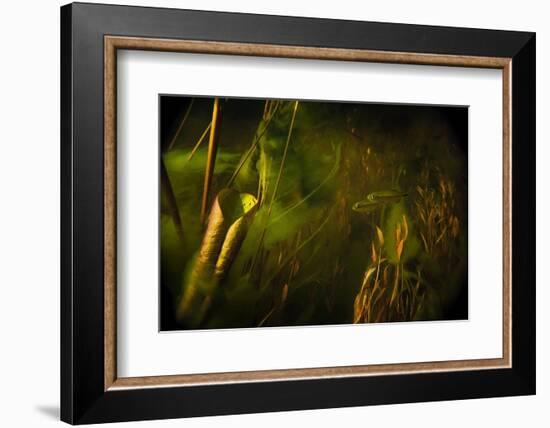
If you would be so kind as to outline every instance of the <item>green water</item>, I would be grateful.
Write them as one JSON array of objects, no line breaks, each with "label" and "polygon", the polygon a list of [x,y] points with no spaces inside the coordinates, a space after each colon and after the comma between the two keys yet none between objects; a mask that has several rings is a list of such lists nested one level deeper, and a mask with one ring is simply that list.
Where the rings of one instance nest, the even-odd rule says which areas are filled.
[{"label": "green water", "polygon": [[[293,101],[270,102],[266,111],[266,100],[220,99],[221,118],[214,169],[207,207],[210,212],[217,194],[226,188],[253,196],[258,202],[238,248],[222,280],[189,285],[207,229],[208,216],[202,225],[200,217],[209,140],[208,135],[189,161],[188,156],[211,119],[213,98],[195,98],[185,121],[172,146],[168,148],[191,101],[184,97],[161,97],[161,150],[181,221],[181,233],[177,233],[166,190],[162,188],[160,205],[161,329],[220,328],[338,324],[357,322],[402,322],[416,320],[467,319],[467,108]],[[176,316],[180,301],[193,285],[198,304],[186,308],[186,316]]]}]

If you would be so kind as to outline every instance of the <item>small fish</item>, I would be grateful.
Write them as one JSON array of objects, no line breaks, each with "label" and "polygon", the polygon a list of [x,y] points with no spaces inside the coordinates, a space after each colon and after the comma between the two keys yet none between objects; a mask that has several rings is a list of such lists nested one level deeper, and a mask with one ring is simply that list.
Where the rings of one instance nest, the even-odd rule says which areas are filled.
[{"label": "small fish", "polygon": [[372,192],[363,200],[356,202],[352,207],[353,210],[359,212],[368,213],[373,211],[384,206],[396,203],[408,195],[407,193],[394,190],[381,190],[383,191]]},{"label": "small fish", "polygon": [[395,190],[382,190],[376,192],[370,193],[367,197],[368,200],[373,202],[388,203],[394,203],[399,201],[408,195],[407,193]]},{"label": "small fish", "polygon": [[352,210],[357,211],[355,212],[369,213],[374,211],[379,208],[383,206],[383,204],[376,202],[372,202],[367,199],[357,202],[352,206]]}]

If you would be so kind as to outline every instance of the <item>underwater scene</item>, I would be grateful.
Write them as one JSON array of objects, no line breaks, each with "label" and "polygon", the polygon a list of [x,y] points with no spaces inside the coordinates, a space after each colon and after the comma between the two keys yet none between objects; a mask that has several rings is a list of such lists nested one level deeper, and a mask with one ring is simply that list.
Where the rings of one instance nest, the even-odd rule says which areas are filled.
[{"label": "underwater scene", "polygon": [[172,330],[271,327],[468,319],[468,108],[461,106],[441,106],[160,95],[159,143],[160,223],[160,330]]}]

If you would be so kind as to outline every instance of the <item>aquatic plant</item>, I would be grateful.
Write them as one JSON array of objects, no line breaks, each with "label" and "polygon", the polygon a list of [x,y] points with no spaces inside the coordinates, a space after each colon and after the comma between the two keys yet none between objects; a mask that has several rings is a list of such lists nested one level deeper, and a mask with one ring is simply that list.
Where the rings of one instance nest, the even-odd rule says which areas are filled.
[{"label": "aquatic plant", "polygon": [[444,255],[449,255],[453,248],[450,241],[456,239],[460,232],[460,222],[458,218],[456,210],[455,189],[453,182],[437,169],[433,173],[426,167],[421,174],[419,183],[416,187],[417,197],[415,203],[418,216],[418,224],[419,234],[425,250],[428,255],[435,256],[439,254]]},{"label": "aquatic plant", "polygon": [[179,210],[173,188],[165,165],[164,160],[161,155],[160,162],[161,190],[163,195],[165,196],[169,210],[170,215],[172,219],[176,232],[180,241],[181,245],[184,245],[185,238],[184,236],[183,227]]},{"label": "aquatic plant", "polygon": [[[263,227],[258,242],[258,249],[252,261],[251,270],[253,270],[260,254],[268,228],[268,222],[270,218],[279,188],[288,152],[289,144],[291,139],[295,121],[298,108],[299,102],[295,100],[286,140],[275,183],[271,195],[271,200],[261,219],[263,223]],[[260,207],[262,206],[265,199],[264,196],[267,192],[267,187],[261,192],[258,198]],[[262,173],[260,173],[261,178]]]},{"label": "aquatic plant", "polygon": [[401,258],[409,235],[408,222],[404,214],[402,220],[395,225],[394,235],[395,245],[394,250],[398,259],[394,262],[384,256],[385,245],[387,245],[382,229],[376,225],[376,236],[371,243],[371,249],[370,261],[364,272],[361,286],[354,300],[354,310],[353,323],[364,323],[394,321],[406,321],[414,319],[417,313],[421,311],[424,298],[424,290],[421,286],[421,275],[419,270],[415,273],[408,272]]},{"label": "aquatic plant", "polygon": [[197,151],[200,147],[206,136],[208,135],[212,125],[212,121],[210,121],[207,126],[202,133],[197,142],[191,151],[187,158],[187,161],[191,161],[191,160]]},{"label": "aquatic plant", "polygon": [[221,110],[219,98],[217,96],[214,100],[212,114],[212,118],[209,137],[208,154],[205,170],[204,182],[200,218],[203,224],[207,214],[210,189],[215,166],[218,142],[222,115],[221,114]]},{"label": "aquatic plant", "polygon": [[189,116],[194,102],[194,98],[191,98],[191,99],[187,108],[179,124],[177,129],[169,143],[168,142],[167,150],[171,150],[174,146],[180,135]]},{"label": "aquatic plant", "polygon": [[[264,108],[263,120],[260,123],[256,132],[252,143],[248,150],[243,155],[228,182],[226,187],[231,187],[244,166],[256,149],[260,140],[268,129],[270,124],[282,102],[279,100],[266,100]],[[261,181],[260,179],[259,184],[260,186]]]},{"label": "aquatic plant", "polygon": [[212,207],[208,221],[208,225],[189,277],[184,281],[177,313],[178,319],[185,320],[191,325],[199,326],[209,307],[212,296],[219,283],[223,280],[231,266],[238,252],[245,237],[257,207],[257,200],[253,195],[240,193],[231,189],[224,189],[217,196]]}]

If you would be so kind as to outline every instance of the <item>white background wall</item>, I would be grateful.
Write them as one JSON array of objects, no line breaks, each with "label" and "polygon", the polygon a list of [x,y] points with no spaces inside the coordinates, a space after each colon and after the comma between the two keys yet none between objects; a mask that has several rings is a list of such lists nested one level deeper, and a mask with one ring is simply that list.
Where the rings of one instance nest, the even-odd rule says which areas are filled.
[{"label": "white background wall", "polygon": [[[57,0],[3,2],[0,17],[0,366],[0,425],[7,427],[40,427],[58,424],[59,384],[59,6],[64,3]],[[548,188],[550,182],[549,109],[550,81],[550,28],[544,0],[508,1],[470,1],[450,2],[418,0],[364,2],[355,0],[315,1],[278,0],[267,2],[241,0],[125,1],[127,4],[379,21],[537,31],[537,176],[538,180],[537,195],[537,284],[538,395],[534,397],[508,398],[265,414],[139,423],[140,426],[183,427],[375,426],[440,427],[497,426],[501,428],[523,426],[536,427],[549,426],[550,418],[546,407],[550,405],[549,328],[550,317],[543,304],[550,300],[547,243],[550,239]]]}]

